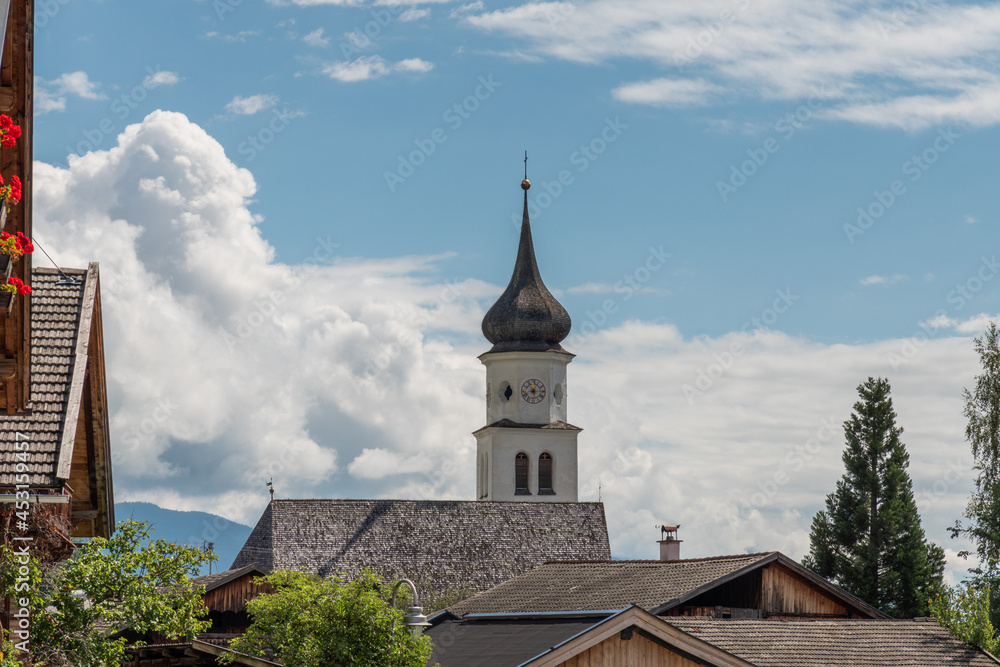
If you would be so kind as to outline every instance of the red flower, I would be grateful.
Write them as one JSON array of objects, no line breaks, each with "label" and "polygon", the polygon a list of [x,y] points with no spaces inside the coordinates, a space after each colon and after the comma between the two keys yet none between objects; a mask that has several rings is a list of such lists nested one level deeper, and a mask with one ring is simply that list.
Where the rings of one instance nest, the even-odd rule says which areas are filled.
[{"label": "red flower", "polygon": [[4,114],[0,114],[0,145],[6,148],[10,148],[14,146],[18,138],[20,138],[22,131],[20,126],[16,125],[10,117]]},{"label": "red flower", "polygon": [[8,291],[20,295],[27,295],[31,293],[31,287],[27,285],[20,279],[12,275],[6,282],[0,286],[4,291]]}]

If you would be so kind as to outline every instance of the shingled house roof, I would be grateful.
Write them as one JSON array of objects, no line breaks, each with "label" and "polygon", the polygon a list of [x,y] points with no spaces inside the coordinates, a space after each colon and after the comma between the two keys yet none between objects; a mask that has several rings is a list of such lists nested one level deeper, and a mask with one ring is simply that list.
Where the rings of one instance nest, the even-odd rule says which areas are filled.
[{"label": "shingled house roof", "polygon": [[587,656],[588,650],[603,642],[605,664],[625,664],[610,642],[633,639],[632,629],[665,649],[660,656],[671,655],[670,664],[698,664],[721,667],[954,667],[996,667],[1000,662],[990,654],[971,648],[952,636],[933,619],[862,619],[806,620],[712,619],[701,617],[654,617],[632,605],[624,610],[601,617],[566,614],[504,615],[460,619],[448,614],[431,619],[434,625],[427,632],[436,645],[429,664],[437,663],[444,667],[517,667],[577,664],[573,659]]},{"label": "shingled house roof", "polygon": [[58,474],[59,460],[73,451],[62,451],[70,386],[72,382],[77,343],[82,323],[86,271],[68,270],[68,274],[81,279],[78,284],[59,285],[59,274],[52,270],[37,269],[33,272],[32,315],[32,378],[30,414],[0,415],[0,449],[5,455],[0,460],[0,486],[14,486],[16,460],[11,455],[15,450],[15,433],[19,432],[30,441],[28,469],[31,487],[61,487],[62,483]]},{"label": "shingled house roof", "polygon": [[549,562],[519,577],[448,608],[454,614],[619,610],[634,604],[650,611],[666,602],[762,562],[770,553],[731,556],[664,561]]},{"label": "shingled house roof", "polygon": [[773,563],[779,564],[862,616],[881,618],[885,615],[777,552],[665,561],[548,562],[523,575],[450,607],[449,611],[455,615],[480,614],[619,610],[634,605],[656,614],[661,614],[715,588]]},{"label": "shingled house roof", "polygon": [[700,618],[670,618],[670,624],[760,667],[859,667],[942,667],[948,665],[964,665],[978,667],[995,667],[1000,661],[987,653],[969,648],[930,618],[907,620],[723,620]]},{"label": "shingled house roof", "polygon": [[232,566],[233,570],[256,562],[266,569],[302,569],[325,576],[341,571],[351,577],[367,567],[386,578],[409,577],[426,590],[438,592],[463,587],[478,592],[517,576],[550,559],[606,559],[611,557],[603,503],[535,503],[466,501],[360,500],[274,500],[269,504]]},{"label": "shingled house roof", "polygon": [[32,274],[31,313],[31,394],[28,410],[21,414],[0,414],[0,487],[13,487],[15,483],[17,442],[27,440],[28,485],[33,489],[60,493],[68,482],[74,490],[73,511],[86,513],[87,521],[98,521],[92,532],[109,534],[114,522],[110,448],[108,437],[98,274],[97,264],[93,263],[86,269],[63,269],[63,273],[76,281],[68,281],[55,269],[35,269]]}]

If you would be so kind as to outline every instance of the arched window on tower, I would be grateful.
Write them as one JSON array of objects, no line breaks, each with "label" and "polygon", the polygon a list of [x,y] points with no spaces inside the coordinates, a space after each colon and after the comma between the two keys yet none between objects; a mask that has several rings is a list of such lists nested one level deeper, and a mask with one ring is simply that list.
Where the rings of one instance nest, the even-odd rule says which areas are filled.
[{"label": "arched window on tower", "polygon": [[528,456],[523,452],[519,452],[515,458],[515,495],[531,495],[528,488],[529,460]]},{"label": "arched window on tower", "polygon": [[552,456],[548,453],[543,453],[539,456],[538,469],[538,495],[555,495],[552,482],[553,476],[553,461]]}]

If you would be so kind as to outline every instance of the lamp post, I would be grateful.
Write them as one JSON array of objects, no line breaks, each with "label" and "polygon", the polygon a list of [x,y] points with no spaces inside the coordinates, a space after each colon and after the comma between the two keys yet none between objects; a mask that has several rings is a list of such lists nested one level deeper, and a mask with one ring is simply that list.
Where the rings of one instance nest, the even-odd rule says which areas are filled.
[{"label": "lamp post", "polygon": [[405,584],[409,586],[413,593],[413,604],[403,616],[403,625],[408,628],[411,634],[414,638],[418,638],[426,628],[431,626],[418,603],[418,595],[416,587],[409,579],[403,578],[394,585],[392,591],[391,606],[395,608],[396,593],[401,585]]}]

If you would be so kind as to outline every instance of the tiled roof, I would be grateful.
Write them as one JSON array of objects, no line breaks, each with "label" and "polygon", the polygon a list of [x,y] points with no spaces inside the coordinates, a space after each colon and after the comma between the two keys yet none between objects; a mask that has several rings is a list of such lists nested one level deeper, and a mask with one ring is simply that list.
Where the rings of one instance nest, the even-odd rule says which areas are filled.
[{"label": "tiled roof", "polygon": [[969,648],[952,636],[933,619],[897,620],[738,620],[695,618],[670,618],[670,624],[760,667],[941,667],[949,665],[977,667],[996,667],[1000,662],[988,654]]},{"label": "tiled roof", "polygon": [[89,275],[87,270],[63,269],[64,273],[79,280],[76,284],[60,284],[60,274],[55,269],[33,269],[32,277],[31,312],[31,346],[32,360],[30,414],[0,415],[0,486],[12,486],[15,482],[15,433],[21,433],[29,438],[29,484],[33,487],[59,488],[62,484],[57,474],[60,451],[77,350],[77,338],[81,322],[81,315],[85,315],[84,296],[87,286],[92,287],[97,275]]},{"label": "tiled roof", "polygon": [[653,610],[667,602],[683,596],[720,579],[773,557],[774,553],[762,553],[671,561],[635,561],[549,562],[525,574],[449,608],[455,614],[617,610],[634,604],[646,610]]},{"label": "tiled roof", "polygon": [[303,569],[325,576],[338,572],[354,575],[366,566],[386,578],[409,577],[425,590],[442,591],[465,587],[478,592],[519,575],[550,559],[608,559],[610,552],[604,508],[602,503],[565,503],[381,500],[274,500],[268,506],[232,566],[236,569],[256,562],[266,569]]}]

